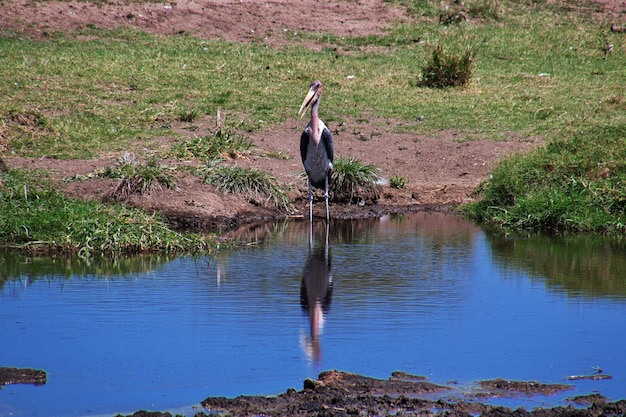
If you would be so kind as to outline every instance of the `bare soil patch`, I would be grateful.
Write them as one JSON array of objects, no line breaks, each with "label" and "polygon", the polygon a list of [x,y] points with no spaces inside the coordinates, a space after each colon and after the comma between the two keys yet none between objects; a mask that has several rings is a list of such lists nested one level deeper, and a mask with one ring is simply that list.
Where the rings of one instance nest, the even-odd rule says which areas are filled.
[{"label": "bare soil patch", "polygon": [[70,32],[90,26],[109,28],[125,26],[163,35],[184,34],[210,39],[219,39],[238,42],[262,42],[277,46],[288,43],[286,35],[291,31],[325,32],[345,36],[379,34],[392,23],[407,19],[405,10],[380,1],[372,0],[350,1],[336,0],[332,1],[248,0],[235,1],[215,0],[198,0],[139,2],[112,0],[104,2],[58,1],[35,2],[23,0],[3,0],[3,14],[0,17],[0,27],[35,37],[45,37],[54,32]]},{"label": "bare soil patch", "polygon": [[[340,126],[329,126],[334,133],[336,156],[345,158],[354,157],[366,164],[378,166],[380,178],[388,180],[394,176],[403,176],[409,181],[404,189],[395,189],[383,184],[380,199],[374,204],[336,204],[331,201],[331,215],[336,218],[354,218],[378,216],[389,213],[411,210],[452,208],[473,200],[472,191],[487,176],[501,158],[519,152],[526,152],[542,143],[540,138],[527,139],[511,136],[508,140],[495,142],[487,139],[468,140],[454,131],[444,131],[432,136],[423,136],[397,131],[404,122],[372,119],[366,122],[349,121],[345,123],[357,129],[344,129]],[[203,183],[199,177],[178,172],[177,188],[155,190],[143,195],[129,195],[127,202],[144,210],[161,212],[182,229],[190,230],[223,232],[251,222],[274,220],[292,216],[300,216],[308,211],[307,188],[306,180],[300,175],[303,171],[299,153],[299,138],[303,122],[294,118],[280,125],[250,136],[255,146],[252,151],[234,161],[241,167],[258,169],[269,173],[290,190],[289,195],[294,203],[293,210],[286,212],[243,196],[221,193],[212,186]],[[52,182],[70,196],[85,199],[107,200],[120,181],[95,178],[68,182],[66,178],[77,176],[86,176],[97,169],[116,164],[116,155],[93,160],[60,160],[48,158],[27,158],[5,157],[7,166],[47,170]],[[318,192],[314,209],[314,216],[323,216],[324,205]],[[161,161],[166,165],[178,165],[177,161]],[[281,153],[283,158],[270,156]]]}]

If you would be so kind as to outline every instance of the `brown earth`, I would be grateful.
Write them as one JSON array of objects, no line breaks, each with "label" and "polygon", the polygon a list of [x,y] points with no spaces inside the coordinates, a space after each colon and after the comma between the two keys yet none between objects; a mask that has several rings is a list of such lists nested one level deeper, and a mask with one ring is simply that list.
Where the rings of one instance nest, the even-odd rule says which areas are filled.
[{"label": "brown earth", "polygon": [[[183,33],[209,39],[222,39],[235,42],[262,42],[274,48],[290,43],[288,32],[301,30],[326,32],[343,36],[379,34],[392,24],[414,19],[404,8],[380,0],[334,1],[244,0],[186,0],[178,2],[134,2],[111,0],[106,2],[1,0],[0,30],[16,32],[38,39],[44,39],[55,31],[70,32],[89,26],[108,28],[127,26],[162,35]],[[390,212],[455,206],[472,200],[472,192],[503,156],[528,151],[542,143],[541,138],[512,134],[503,142],[465,136],[452,129],[428,136],[400,132],[399,126],[408,122],[371,117],[366,121],[347,120],[340,126],[328,126],[334,132],[336,156],[355,157],[364,163],[379,167],[383,178],[400,175],[408,180],[407,188],[399,190],[384,186],[377,204],[357,205],[333,204],[331,215],[335,218],[377,216]],[[298,148],[300,132],[306,122],[293,118],[278,126],[252,134],[255,150],[237,160],[240,166],[258,168],[274,175],[280,184],[291,186],[294,206],[287,214],[245,197],[221,194],[195,177],[181,174],[175,190],[165,189],[128,197],[130,203],[146,210],[162,212],[177,225],[190,230],[225,231],[247,223],[307,213],[306,182],[296,175],[302,171]],[[89,175],[97,168],[112,165],[119,154],[88,161],[3,157],[8,167],[47,168],[52,180],[70,196],[88,199],[107,199],[118,184],[113,181],[93,178],[83,181],[65,182],[64,178]],[[599,0],[599,7],[593,7],[587,2],[568,2],[567,7],[593,14],[600,20],[624,24],[626,0]],[[192,137],[214,126],[213,120],[194,121],[194,126],[182,124],[173,128]],[[264,155],[278,152],[287,155],[288,159],[271,158]],[[319,49],[323,45],[307,40],[310,48]],[[316,215],[320,214],[323,204],[317,204]],[[420,115],[416,115],[416,123],[420,123]]]}]

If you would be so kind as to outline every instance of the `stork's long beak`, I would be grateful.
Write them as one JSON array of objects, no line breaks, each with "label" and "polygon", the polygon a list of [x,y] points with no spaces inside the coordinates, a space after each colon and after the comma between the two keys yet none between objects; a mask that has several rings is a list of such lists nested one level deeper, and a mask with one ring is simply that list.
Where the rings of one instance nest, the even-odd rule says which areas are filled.
[{"label": "stork's long beak", "polygon": [[307,109],[311,107],[314,102],[314,99],[317,93],[317,89],[313,85],[308,92],[300,108],[298,113],[302,119]]}]

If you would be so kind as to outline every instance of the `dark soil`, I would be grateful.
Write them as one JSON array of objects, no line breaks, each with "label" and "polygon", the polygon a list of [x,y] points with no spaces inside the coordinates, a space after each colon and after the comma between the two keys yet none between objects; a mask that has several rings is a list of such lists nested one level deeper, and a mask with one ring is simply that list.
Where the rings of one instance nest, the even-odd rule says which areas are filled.
[{"label": "dark soil", "polygon": [[27,368],[22,368],[0,367],[0,389],[2,385],[17,384],[25,384],[42,385],[47,382],[47,375],[45,371]]},{"label": "dark soil", "polygon": [[[510,416],[535,416],[539,417],[570,416],[588,417],[625,415],[626,411],[626,400],[608,403],[600,394],[574,398],[571,405],[551,408],[538,408],[531,411],[489,405],[476,400],[480,398],[506,395],[510,397],[518,396],[549,395],[573,388],[567,385],[503,380],[479,381],[481,390],[475,394],[456,394],[463,399],[454,399],[456,387],[438,385],[422,380],[425,378],[401,373],[401,379],[396,375],[387,381],[339,371],[328,371],[320,374],[317,380],[305,380],[303,390],[288,389],[285,393],[273,397],[255,396],[241,396],[236,398],[210,397],[201,402],[206,412],[199,412],[196,417],[224,415],[240,417],[247,416],[302,417],[395,416]],[[133,417],[159,417],[172,416],[168,413],[138,411]],[[587,406],[587,408],[576,408],[574,404]]]}]

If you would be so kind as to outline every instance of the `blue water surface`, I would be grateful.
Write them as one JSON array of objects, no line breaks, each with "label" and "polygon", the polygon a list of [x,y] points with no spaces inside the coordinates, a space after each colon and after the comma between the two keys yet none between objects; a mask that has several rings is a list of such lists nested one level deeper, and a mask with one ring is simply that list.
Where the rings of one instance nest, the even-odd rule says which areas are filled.
[{"label": "blue water surface", "polygon": [[[372,220],[315,223],[311,240],[308,222],[294,221],[267,228],[243,248],[197,257],[184,257],[145,262],[141,268],[117,268],[105,262],[97,267],[78,261],[69,264],[57,259],[30,258],[9,253],[0,253],[0,327],[2,334],[0,366],[38,368],[48,372],[45,386],[9,385],[0,390],[0,416],[94,416],[130,413],[140,409],[168,410],[190,415],[198,411],[189,408],[208,396],[275,395],[289,388],[301,389],[305,378],[315,378],[322,370],[337,369],[385,379],[395,370],[426,376],[433,382],[452,385],[459,396],[476,389],[475,381],[496,378],[572,384],[573,389],[552,397],[524,397],[491,400],[504,405],[533,407],[567,404],[567,398],[598,391],[612,400],[626,398],[626,258],[623,249],[597,239],[512,238],[492,235],[455,216],[437,213],[418,213]],[[567,376],[593,374],[599,368],[614,378],[600,381],[568,381]]]}]

